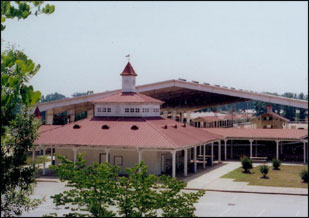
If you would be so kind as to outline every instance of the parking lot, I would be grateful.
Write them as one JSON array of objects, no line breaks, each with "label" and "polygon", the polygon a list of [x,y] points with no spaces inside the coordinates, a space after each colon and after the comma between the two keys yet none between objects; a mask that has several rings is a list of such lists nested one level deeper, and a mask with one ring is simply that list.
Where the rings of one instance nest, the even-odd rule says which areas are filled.
[{"label": "parking lot", "polygon": [[[218,217],[231,216],[235,217],[240,216],[253,216],[258,217],[269,216],[276,217],[280,216],[291,217],[308,217],[308,196],[302,196],[281,195],[261,194],[236,193],[220,192],[216,192],[208,191],[200,200],[196,205],[196,215],[206,217]],[[63,183],[55,182],[38,182],[34,192],[34,197],[41,197],[46,196],[46,201],[36,209],[28,213],[24,213],[23,216],[36,217],[51,213],[58,213],[58,216],[68,212],[62,207],[57,207],[54,205],[50,196],[57,193],[62,192],[67,189]]]}]

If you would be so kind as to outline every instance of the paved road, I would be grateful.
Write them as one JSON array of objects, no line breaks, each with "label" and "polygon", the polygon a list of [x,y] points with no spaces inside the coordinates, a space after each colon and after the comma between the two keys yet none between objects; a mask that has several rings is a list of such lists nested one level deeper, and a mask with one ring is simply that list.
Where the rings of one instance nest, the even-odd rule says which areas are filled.
[{"label": "paved road", "polygon": [[308,217],[308,196],[294,196],[282,195],[260,194],[236,193],[218,192],[214,192],[208,191],[200,200],[196,205],[196,215],[206,217],[222,217],[226,216],[237,217],[243,217],[245,216],[256,217]]},{"label": "paved road", "polygon": [[[216,192],[212,192],[208,191],[200,200],[196,205],[196,215],[199,216],[241,216],[289,216],[293,217],[308,216],[308,196],[293,196],[281,195],[259,194],[236,193]],[[34,197],[41,197],[46,196],[46,201],[36,209],[28,213],[24,213],[23,216],[36,217],[55,212],[59,215],[63,214],[66,210],[61,207],[56,207],[53,203],[49,196],[63,191],[67,189],[64,185],[64,183],[52,182],[38,182],[34,192]]]}]

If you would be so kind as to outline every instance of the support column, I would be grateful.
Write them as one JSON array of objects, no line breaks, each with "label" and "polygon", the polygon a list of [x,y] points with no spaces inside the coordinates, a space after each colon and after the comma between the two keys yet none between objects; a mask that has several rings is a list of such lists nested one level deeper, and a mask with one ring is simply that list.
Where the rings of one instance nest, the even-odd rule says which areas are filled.
[{"label": "support column", "polygon": [[54,114],[53,113],[53,109],[50,109],[46,111],[46,124],[51,125],[53,124],[53,118]]},{"label": "support column", "polygon": [[163,111],[163,117],[166,118],[168,117],[168,111]]},{"label": "support column", "polygon": [[221,141],[222,140],[218,141],[218,162],[221,162]]},{"label": "support column", "polygon": [[[46,163],[45,159],[44,157],[43,159],[43,168],[42,175],[45,175],[46,173]],[[45,158],[46,152],[46,148],[42,148],[43,152],[43,158],[44,156]]]},{"label": "support column", "polygon": [[75,121],[75,109],[72,109],[68,111],[68,112],[70,119],[70,123]]},{"label": "support column", "polygon": [[192,112],[187,111],[186,114],[186,123],[190,125],[191,113]]},{"label": "support column", "polygon": [[250,158],[254,157],[253,156],[252,149],[253,151],[252,146],[252,144],[254,140],[251,139],[249,140],[250,144]]},{"label": "support column", "polygon": [[109,152],[110,154],[110,149],[108,148],[105,149],[106,157],[106,163],[109,163],[109,154],[110,156]]},{"label": "support column", "polygon": [[187,165],[188,153],[188,149],[184,149],[184,176],[187,176]]},{"label": "support column", "polygon": [[195,145],[194,150],[194,173],[198,172],[197,171],[197,148]]},{"label": "support column", "polygon": [[35,149],[33,149],[32,152],[32,161],[36,160],[35,159]]},{"label": "support column", "polygon": [[74,165],[76,163],[77,157],[77,148],[73,148],[73,159]]},{"label": "support column", "polygon": [[51,148],[51,165],[53,165],[53,148]]},{"label": "support column", "polygon": [[224,142],[224,160],[227,160],[227,141],[229,141],[225,139]]},{"label": "support column", "polygon": [[303,145],[303,160],[305,164],[306,162],[306,143],[304,140]]},{"label": "support column", "polygon": [[144,152],[140,149],[138,149],[138,162],[139,164],[142,160],[142,152]]},{"label": "support column", "polygon": [[211,145],[211,163],[212,161],[211,165],[213,165],[214,157],[214,142],[212,142]]},{"label": "support column", "polygon": [[90,118],[94,116],[94,109],[91,109],[87,111],[87,118]]},{"label": "support column", "polygon": [[180,115],[179,118],[179,122],[183,123],[183,121],[184,115],[182,111],[179,115]]},{"label": "support column", "polygon": [[174,120],[176,120],[176,111],[172,111],[172,115],[171,119]]},{"label": "support column", "polygon": [[172,155],[172,177],[175,178],[176,176],[176,151],[171,151]]},{"label": "support column", "polygon": [[279,142],[281,141],[277,140],[276,141],[276,159],[279,159]]},{"label": "support column", "polygon": [[206,152],[206,145],[207,144],[203,145],[203,169],[207,168],[206,167],[206,163],[205,159],[207,158],[205,158]]}]

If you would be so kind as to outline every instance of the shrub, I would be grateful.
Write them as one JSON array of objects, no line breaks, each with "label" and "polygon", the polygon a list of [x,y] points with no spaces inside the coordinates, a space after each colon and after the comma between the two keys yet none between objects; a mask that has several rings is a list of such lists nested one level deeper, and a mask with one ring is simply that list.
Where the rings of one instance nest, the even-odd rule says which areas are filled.
[{"label": "shrub", "polygon": [[276,170],[280,170],[280,168],[279,168],[281,164],[281,161],[278,159],[273,159],[272,161],[273,169]]},{"label": "shrub", "polygon": [[241,158],[242,168],[243,168],[245,173],[250,173],[249,169],[252,169],[252,160],[245,156]]},{"label": "shrub", "polygon": [[308,183],[308,170],[304,169],[300,172],[300,176],[303,181],[303,182]]},{"label": "shrub", "polygon": [[261,165],[263,166],[260,166],[260,171],[263,175],[263,178],[266,178],[267,173],[268,175],[269,167],[265,165]]}]

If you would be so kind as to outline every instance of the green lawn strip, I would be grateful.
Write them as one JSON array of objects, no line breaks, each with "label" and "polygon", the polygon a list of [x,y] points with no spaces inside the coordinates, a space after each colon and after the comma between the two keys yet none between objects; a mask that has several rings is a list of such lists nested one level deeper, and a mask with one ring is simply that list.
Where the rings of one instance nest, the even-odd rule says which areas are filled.
[{"label": "green lawn strip", "polygon": [[269,172],[267,175],[268,179],[263,179],[261,174],[259,170],[259,165],[250,170],[251,174],[247,174],[243,173],[243,169],[241,168],[236,169],[221,177],[222,178],[227,178],[236,179],[233,181],[245,182],[249,182],[248,186],[249,185],[269,186],[280,187],[287,187],[304,188],[308,188],[308,183],[303,183],[299,175],[300,171],[303,169],[308,169],[308,166],[298,166],[282,165],[279,170],[273,170],[271,166]]}]

